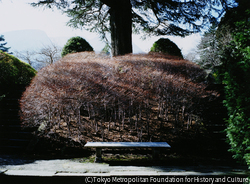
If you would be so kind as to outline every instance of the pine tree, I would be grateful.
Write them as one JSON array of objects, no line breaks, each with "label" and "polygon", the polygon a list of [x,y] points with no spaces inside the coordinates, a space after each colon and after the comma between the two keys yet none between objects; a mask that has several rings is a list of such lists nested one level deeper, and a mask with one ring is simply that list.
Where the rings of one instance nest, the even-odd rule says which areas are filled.
[{"label": "pine tree", "polygon": [[2,36],[1,34],[0,38],[0,42],[4,42],[5,43],[0,43],[0,50],[4,51],[2,52],[7,52],[7,53],[11,54],[13,53],[9,53],[9,51],[10,47],[6,47],[4,46],[8,43],[3,41],[5,41],[3,34]]},{"label": "pine tree", "polygon": [[111,33],[112,56],[127,54],[132,52],[132,30],[137,33],[143,32],[150,35],[174,35],[183,36],[200,31],[208,23],[215,20],[218,17],[227,9],[233,5],[235,1],[233,0],[206,0],[202,1],[198,0],[148,0],[71,0],[44,0],[36,3],[32,3],[33,6],[45,6],[51,8],[56,7],[60,9],[72,19],[67,24],[76,28],[83,27],[88,30],[98,32],[105,38],[107,33]]},{"label": "pine tree", "polygon": [[218,40],[216,39],[216,35],[217,25],[215,24],[213,24],[209,29],[207,32],[205,32],[198,46],[197,47],[200,58],[198,61],[196,61],[201,67],[205,69],[212,70],[215,68],[213,67],[219,66],[221,63],[220,59],[218,56],[219,49],[218,46]]}]

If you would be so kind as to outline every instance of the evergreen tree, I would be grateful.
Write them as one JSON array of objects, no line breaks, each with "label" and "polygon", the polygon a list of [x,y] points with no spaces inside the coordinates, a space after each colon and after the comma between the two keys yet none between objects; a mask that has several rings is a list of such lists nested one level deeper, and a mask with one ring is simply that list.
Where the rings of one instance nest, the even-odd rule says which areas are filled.
[{"label": "evergreen tree", "polygon": [[2,52],[7,52],[7,53],[11,54],[13,53],[9,53],[9,51],[10,47],[6,47],[4,46],[8,43],[3,41],[5,41],[3,34],[2,36],[1,34],[0,38],[0,42],[4,42],[5,43],[0,43],[0,50],[4,51]]},{"label": "evergreen tree", "polygon": [[226,12],[225,16],[222,18],[218,28],[212,27],[204,36],[199,46],[201,55],[201,60],[200,64],[211,69],[217,68],[217,73],[221,83],[225,86],[225,97],[224,104],[227,108],[228,115],[226,132],[227,134],[227,140],[231,147],[230,151],[233,153],[233,157],[239,161],[246,163],[250,166],[250,105],[250,30],[250,0],[238,0],[238,6]]},{"label": "evergreen tree", "polygon": [[113,56],[126,54],[132,52],[132,29],[137,33],[143,32],[148,34],[161,35],[178,35],[183,36],[199,31],[210,22],[213,21],[223,13],[227,9],[234,4],[234,0],[206,0],[202,1],[198,0],[155,0],[157,1],[149,0],[72,0],[43,0],[31,4],[34,6],[46,6],[50,8],[56,7],[60,9],[72,19],[67,24],[75,28],[83,27],[89,30],[98,32],[105,38],[107,32],[111,32],[111,38],[112,54]]},{"label": "evergreen tree", "polygon": [[220,59],[218,56],[218,41],[216,38],[216,33],[217,27],[214,23],[209,29],[207,32],[205,32],[198,46],[197,47],[200,58],[197,62],[201,67],[205,69],[212,70],[215,68],[213,67],[219,66],[221,63]]},{"label": "evergreen tree", "polygon": [[250,166],[250,152],[249,154],[250,146],[250,95],[250,43],[250,11],[249,7],[250,3],[248,0],[246,1],[241,1],[242,5],[241,3],[238,7],[226,13],[221,25],[219,27],[220,29],[219,36],[223,35],[221,31],[227,29],[231,30],[232,36],[232,40],[223,50],[222,57],[221,59],[223,63],[220,72],[223,77],[223,83],[225,86],[225,98],[224,103],[227,108],[228,112],[228,117],[227,121],[228,125],[226,130],[228,142],[230,143],[231,147],[230,151],[234,154],[234,158],[244,162]]},{"label": "evergreen tree", "polygon": [[[231,151],[233,152],[236,159],[243,159],[250,165],[250,152],[249,154],[250,146],[250,95],[250,48],[249,44],[250,40],[250,36],[249,21],[241,21],[237,23],[238,27],[238,31],[234,35],[234,39],[231,45],[232,51],[229,56],[228,53],[225,53],[225,59],[227,63],[227,67],[224,76],[224,82],[226,86],[226,99],[224,103],[227,107],[229,116],[228,123],[227,134],[229,142],[231,146]],[[249,12],[249,18],[250,16],[250,10]]]}]

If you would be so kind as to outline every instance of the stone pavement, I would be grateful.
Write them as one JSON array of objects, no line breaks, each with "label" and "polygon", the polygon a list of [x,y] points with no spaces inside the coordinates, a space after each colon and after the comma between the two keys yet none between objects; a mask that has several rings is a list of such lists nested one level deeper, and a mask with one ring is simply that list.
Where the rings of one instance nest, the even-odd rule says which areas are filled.
[{"label": "stone pavement", "polygon": [[15,157],[7,156],[0,156],[0,175],[11,176],[44,176],[48,177],[57,176],[167,176],[165,175],[172,176],[170,175],[179,176],[190,176],[194,175],[199,176],[221,176],[225,175],[242,176],[250,176],[250,172],[248,171],[246,167],[214,166],[206,166],[202,165],[196,166],[118,166],[112,166],[108,164],[104,163],[96,163],[82,162],[81,159],[64,159],[42,160],[23,159]]}]

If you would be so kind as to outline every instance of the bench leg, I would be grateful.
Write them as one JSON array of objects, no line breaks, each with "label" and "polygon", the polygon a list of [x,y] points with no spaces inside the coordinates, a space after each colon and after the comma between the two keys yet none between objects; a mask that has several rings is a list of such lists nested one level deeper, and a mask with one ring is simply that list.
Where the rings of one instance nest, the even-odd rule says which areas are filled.
[{"label": "bench leg", "polygon": [[159,160],[160,150],[156,148],[151,149],[153,150],[153,159],[155,160]]},{"label": "bench leg", "polygon": [[98,163],[102,162],[102,152],[101,148],[96,148],[96,155],[95,162]]}]

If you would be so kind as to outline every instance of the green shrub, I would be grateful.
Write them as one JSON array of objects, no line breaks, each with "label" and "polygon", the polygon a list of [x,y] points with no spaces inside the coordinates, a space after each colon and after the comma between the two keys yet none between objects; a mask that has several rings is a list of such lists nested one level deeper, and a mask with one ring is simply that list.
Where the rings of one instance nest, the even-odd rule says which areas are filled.
[{"label": "green shrub", "polygon": [[243,17],[242,21],[238,21],[235,23],[236,27],[235,31],[233,33],[233,40],[226,50],[223,55],[223,61],[226,65],[224,72],[224,79],[226,99],[225,99],[224,103],[228,110],[228,126],[226,130],[229,143],[230,143],[231,147],[230,151],[234,153],[234,158],[246,162],[250,166],[250,152],[249,154],[250,146],[250,81],[250,48],[249,44],[250,38],[250,22],[246,19],[250,17],[250,11],[246,11],[246,15]]},{"label": "green shrub", "polygon": [[73,37],[68,40],[63,49],[61,54],[62,56],[62,57],[70,53],[73,53],[85,51],[93,51],[93,48],[91,46],[85,39],[78,36],[77,37]]},{"label": "green shrub", "polygon": [[6,92],[7,92],[9,88],[13,88],[17,85],[28,85],[31,81],[32,78],[36,75],[36,71],[30,65],[25,63],[21,61],[15,57],[4,52],[0,51],[0,98],[1,96],[3,97]]},{"label": "green shrub", "polygon": [[179,56],[177,57],[183,58],[181,51],[175,43],[170,40],[166,38],[160,38],[159,40],[155,42],[151,48],[150,52],[160,52],[170,55],[175,56]]}]

